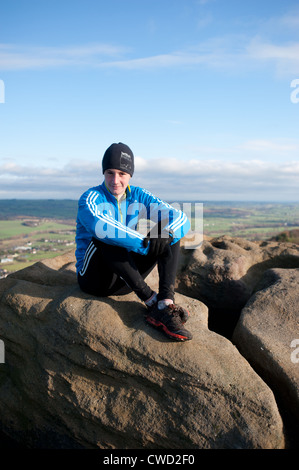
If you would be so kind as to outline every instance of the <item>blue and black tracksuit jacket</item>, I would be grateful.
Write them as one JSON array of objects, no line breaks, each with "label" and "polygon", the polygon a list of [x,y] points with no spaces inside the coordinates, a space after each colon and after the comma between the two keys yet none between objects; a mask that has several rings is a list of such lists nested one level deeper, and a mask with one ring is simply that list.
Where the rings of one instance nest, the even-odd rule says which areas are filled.
[{"label": "blue and black tracksuit jacket", "polygon": [[190,228],[190,223],[185,213],[163,201],[146,190],[135,186],[127,186],[126,197],[120,201],[112,195],[104,183],[89,189],[79,198],[76,233],[76,267],[77,273],[84,269],[84,263],[88,263],[88,259],[84,259],[86,250],[92,238],[96,238],[108,244],[124,247],[128,250],[144,255],[148,254],[149,246],[143,247],[144,236],[137,231],[139,221],[143,219],[156,223],[160,220],[168,219],[165,229],[170,231],[173,236],[172,245],[186,235]]}]

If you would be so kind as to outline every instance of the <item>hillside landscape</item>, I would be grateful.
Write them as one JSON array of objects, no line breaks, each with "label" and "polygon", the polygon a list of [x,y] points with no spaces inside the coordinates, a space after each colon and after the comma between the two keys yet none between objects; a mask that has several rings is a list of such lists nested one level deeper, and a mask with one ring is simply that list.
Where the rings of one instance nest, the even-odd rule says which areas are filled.
[{"label": "hillside landscape", "polygon": [[[73,200],[0,200],[0,276],[4,277],[8,274],[29,266],[42,259],[55,257],[75,248],[75,237],[77,201]],[[203,232],[205,237],[214,237],[227,235],[244,238],[252,241],[269,240],[297,243],[299,242],[299,203],[264,203],[230,202],[203,202]]]},{"label": "hillside landscape", "polygon": [[[239,203],[203,203],[204,240],[199,250],[183,250],[176,285],[178,302],[187,306],[190,316],[188,325],[194,338],[177,353],[177,346],[161,337],[159,332],[143,324],[144,305],[137,301],[134,293],[100,300],[81,292],[76,279],[74,250],[77,201],[24,201],[19,203],[6,201],[0,221],[1,277],[1,307],[0,330],[8,367],[2,368],[0,380],[0,448],[145,448],[160,447],[161,437],[165,448],[215,449],[234,448],[292,449],[297,447],[298,425],[298,352],[296,334],[298,324],[297,311],[299,266],[298,261],[299,204]],[[158,272],[154,269],[149,278],[150,285],[158,290]],[[158,418],[167,412],[167,425]]]}]

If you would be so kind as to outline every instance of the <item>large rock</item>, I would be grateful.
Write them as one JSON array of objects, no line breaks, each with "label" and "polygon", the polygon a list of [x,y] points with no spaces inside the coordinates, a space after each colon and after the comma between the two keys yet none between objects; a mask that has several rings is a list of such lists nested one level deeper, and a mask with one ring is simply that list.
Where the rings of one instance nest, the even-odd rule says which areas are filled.
[{"label": "large rock", "polygon": [[271,269],[265,273],[261,281],[257,287],[258,291],[252,296],[242,311],[241,316],[233,335],[233,340],[241,352],[276,393],[284,409],[288,410],[289,416],[293,415],[298,423],[299,419],[299,320],[299,269]]},{"label": "large rock", "polygon": [[265,242],[253,242],[240,238],[234,238],[227,236],[223,236],[209,240],[204,240],[202,246],[195,250],[183,250],[184,255],[178,276],[177,287],[179,292],[197,299],[206,304],[209,309],[209,325],[211,329],[230,338],[239,318],[241,310],[249,299],[266,270],[272,268],[299,268],[299,246],[291,243],[278,243],[273,241]]},{"label": "large rock", "polygon": [[168,449],[225,448],[281,448],[285,446],[282,420],[272,392],[230,341],[207,328],[207,308],[200,301],[178,294],[176,301],[185,304],[191,313],[187,326],[193,332],[194,340],[184,343],[173,343],[144,322],[145,308],[133,293],[125,296],[98,299],[81,292],[77,287],[72,260],[60,257],[18,272],[0,281],[0,335],[5,345],[5,364],[0,366],[0,420],[3,431],[28,446],[54,448],[164,448]]}]

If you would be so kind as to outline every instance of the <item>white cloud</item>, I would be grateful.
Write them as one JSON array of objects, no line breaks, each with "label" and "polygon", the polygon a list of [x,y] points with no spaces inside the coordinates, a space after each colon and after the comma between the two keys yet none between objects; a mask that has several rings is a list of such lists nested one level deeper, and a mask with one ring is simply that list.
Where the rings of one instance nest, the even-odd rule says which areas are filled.
[{"label": "white cloud", "polygon": [[299,26],[299,15],[298,13],[294,15],[287,15],[283,16],[281,21],[284,26],[290,28],[298,28]]},{"label": "white cloud", "polygon": [[245,67],[250,67],[272,62],[276,65],[277,69],[299,74],[299,43],[277,44],[264,41],[260,38],[250,38],[240,35],[225,35],[227,36],[213,38],[188,48],[145,57],[132,57],[133,52],[122,46],[116,46],[108,44],[93,44],[65,47],[39,47],[4,44],[0,44],[0,66],[2,70],[8,70],[82,66],[87,67],[94,67],[117,68],[132,70],[197,66],[239,70]]},{"label": "white cloud", "polygon": [[93,44],[65,47],[49,47],[27,46],[8,44],[0,44],[0,66],[2,70],[32,69],[41,68],[73,66],[95,66],[107,59],[107,56],[115,59],[128,50],[123,47],[118,47],[108,44]]},{"label": "white cloud", "polygon": [[272,140],[260,139],[247,141],[238,148],[242,149],[247,150],[251,152],[259,152],[265,154],[265,153],[270,154],[272,158],[277,155],[288,155],[291,153],[299,153],[299,144],[295,142],[276,142]]},{"label": "white cloud", "polygon": [[275,161],[294,160],[298,159],[299,151],[299,143],[298,139],[252,139],[233,146],[222,147],[204,146],[197,146],[191,149],[192,153],[193,154],[205,157],[208,160],[214,159],[232,161],[240,161],[240,157],[244,160],[252,161],[253,159],[271,162]]},{"label": "white cloud", "polygon": [[150,189],[162,197],[180,200],[185,199],[195,199],[200,201],[209,199],[236,200],[299,200],[299,165],[297,161],[291,161],[280,164],[258,160],[249,160],[236,162],[216,160],[191,160],[187,162],[176,162],[164,160],[162,165],[159,160],[151,160],[144,165],[142,171],[136,170],[136,178],[141,186],[150,185]]},{"label": "white cloud", "polygon": [[259,38],[254,38],[249,44],[247,48],[248,58],[253,61],[263,63],[273,62],[277,71],[281,74],[299,74],[299,42],[295,42],[283,44],[279,44],[279,45],[264,41]]},{"label": "white cloud", "polygon": [[[299,162],[295,160],[281,163],[266,162],[261,160],[225,161],[214,159],[194,159],[187,161],[175,159],[168,159],[146,160],[136,156],[136,168],[132,184],[146,188],[164,199],[175,201],[184,200],[194,200],[201,201],[210,199],[225,200],[299,200]],[[63,168],[54,168],[24,166],[11,163],[0,165],[0,198],[64,198],[77,199],[85,190],[102,182],[103,176],[98,162],[84,162],[72,161]]]}]

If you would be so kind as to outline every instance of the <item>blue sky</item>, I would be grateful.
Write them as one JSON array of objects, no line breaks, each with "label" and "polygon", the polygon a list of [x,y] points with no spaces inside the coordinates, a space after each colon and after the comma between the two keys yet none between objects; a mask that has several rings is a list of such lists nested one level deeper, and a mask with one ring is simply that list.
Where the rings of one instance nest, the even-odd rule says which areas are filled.
[{"label": "blue sky", "polygon": [[0,14],[0,198],[78,198],[84,190],[102,182],[101,161],[105,149],[113,142],[123,141],[132,148],[137,162],[132,184],[145,187],[159,196],[171,201],[189,199],[198,201],[217,200],[299,201],[299,1],[175,0],[1,0]]}]

